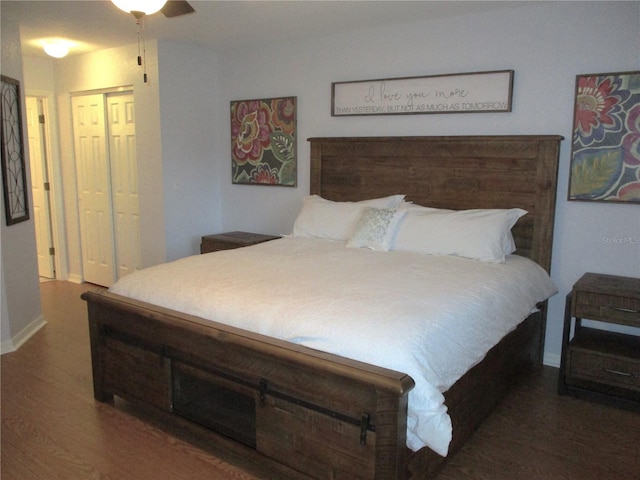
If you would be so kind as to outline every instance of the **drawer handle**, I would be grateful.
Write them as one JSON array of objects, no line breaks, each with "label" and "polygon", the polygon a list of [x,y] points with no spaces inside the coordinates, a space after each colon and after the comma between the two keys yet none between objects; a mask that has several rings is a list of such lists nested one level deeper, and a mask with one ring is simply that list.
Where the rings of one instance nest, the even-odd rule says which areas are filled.
[{"label": "drawer handle", "polygon": [[614,374],[619,376],[630,377],[632,376],[632,374],[627,372],[620,371],[606,368],[603,368],[604,371],[608,373]]},{"label": "drawer handle", "polygon": [[622,307],[608,306],[607,308],[611,309],[612,310],[624,313],[629,313],[636,314],[640,313],[640,310],[623,308]]}]

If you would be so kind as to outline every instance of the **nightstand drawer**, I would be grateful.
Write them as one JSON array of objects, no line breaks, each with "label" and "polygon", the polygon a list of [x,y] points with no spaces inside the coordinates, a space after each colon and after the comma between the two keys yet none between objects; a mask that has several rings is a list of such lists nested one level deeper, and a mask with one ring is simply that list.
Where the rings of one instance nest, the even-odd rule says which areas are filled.
[{"label": "nightstand drawer", "polygon": [[611,386],[634,390],[640,392],[640,360],[636,360],[628,358],[604,355],[597,352],[575,349],[571,349],[568,363],[567,382],[570,384],[572,379],[580,379]]},{"label": "nightstand drawer", "polygon": [[640,325],[640,299],[581,291],[576,292],[575,309],[575,317],[619,322],[626,324],[635,324]]}]

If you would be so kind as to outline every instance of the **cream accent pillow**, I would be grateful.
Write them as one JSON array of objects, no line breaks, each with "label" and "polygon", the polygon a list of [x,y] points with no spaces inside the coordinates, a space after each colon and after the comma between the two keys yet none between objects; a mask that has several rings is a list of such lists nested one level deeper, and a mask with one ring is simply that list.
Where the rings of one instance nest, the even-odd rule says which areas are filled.
[{"label": "cream accent pillow", "polygon": [[405,216],[399,228],[393,249],[438,255],[454,255],[489,262],[503,263],[506,255],[515,252],[515,244],[511,230],[519,218],[527,213],[524,209],[515,208],[504,210],[499,209],[425,212],[415,213],[411,212]]},{"label": "cream accent pillow", "polygon": [[357,223],[366,207],[387,208],[394,208],[402,203],[405,195],[397,195],[358,202],[336,202],[325,199],[317,195],[312,195],[304,198],[302,208],[293,227],[292,236],[329,239],[334,240],[348,241],[354,233]]},{"label": "cream accent pillow", "polygon": [[383,209],[367,207],[362,214],[356,226],[356,230],[346,246],[356,248],[365,247],[379,251],[386,251],[390,250],[392,242],[395,236],[398,225],[405,213],[406,209]]}]

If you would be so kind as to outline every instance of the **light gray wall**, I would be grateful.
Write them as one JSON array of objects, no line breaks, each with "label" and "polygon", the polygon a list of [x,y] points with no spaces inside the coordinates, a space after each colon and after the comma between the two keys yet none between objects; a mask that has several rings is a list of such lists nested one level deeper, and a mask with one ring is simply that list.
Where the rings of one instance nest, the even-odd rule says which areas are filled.
[{"label": "light gray wall", "polygon": [[214,112],[226,109],[218,94],[218,72],[215,53],[201,46],[172,42],[160,42],[159,47],[159,58],[160,98],[164,200],[164,219],[166,242],[166,257],[168,261],[199,252],[200,237],[220,230],[221,203],[218,171],[219,167],[214,158],[214,151],[224,151],[230,142],[218,146],[213,132],[221,128],[214,124]]},{"label": "light gray wall", "polygon": [[[640,206],[568,202],[567,197],[575,79],[576,74],[640,70],[640,2],[527,2],[516,8],[414,23],[280,45],[222,53],[220,59],[221,98],[227,100],[296,95],[298,99],[298,154],[299,188],[232,186],[228,148],[216,151],[216,161],[222,165],[222,230],[240,229],[270,233],[289,233],[302,198],[309,190],[309,150],[307,138],[313,136],[400,135],[558,134],[565,136],[561,154],[552,276],[560,291],[550,302],[545,361],[558,365],[564,300],[574,282],[587,270],[640,277],[640,248],[639,244],[612,244],[602,240],[608,238],[640,238]],[[354,117],[330,117],[330,84],[339,81],[494,70],[515,69],[512,113]],[[227,111],[217,110],[218,146],[229,136]]]},{"label": "light gray wall", "polygon": [[[11,352],[43,325],[38,276],[36,251],[35,230],[33,219],[32,202],[28,202],[31,209],[29,220],[10,226],[6,225],[3,196],[0,195],[0,339],[0,353]],[[1,49],[0,68],[1,74],[20,81],[22,112],[24,111],[24,87],[18,25],[8,17],[2,14],[1,33]],[[27,170],[29,165],[28,143],[23,138],[25,161]],[[26,127],[24,113],[22,113],[23,133]],[[28,191],[30,196],[30,180],[28,180]]]}]

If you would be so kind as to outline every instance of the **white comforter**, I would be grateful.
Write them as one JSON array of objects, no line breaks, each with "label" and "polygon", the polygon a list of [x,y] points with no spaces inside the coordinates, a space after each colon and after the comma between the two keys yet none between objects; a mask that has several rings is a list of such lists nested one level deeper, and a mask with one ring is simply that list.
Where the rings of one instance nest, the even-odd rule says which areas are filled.
[{"label": "white comforter", "polygon": [[409,374],[415,380],[415,388],[409,393],[407,446],[415,451],[426,445],[445,457],[452,435],[452,428],[442,394],[470,368],[481,360],[488,350],[530,313],[536,304],[558,291],[544,270],[532,261],[511,254],[504,264],[485,263],[451,256],[435,256],[395,251],[387,252],[348,248],[342,242],[288,237],[250,247],[190,257],[146,269],[122,278],[111,288],[112,292],[259,333]]}]

